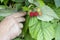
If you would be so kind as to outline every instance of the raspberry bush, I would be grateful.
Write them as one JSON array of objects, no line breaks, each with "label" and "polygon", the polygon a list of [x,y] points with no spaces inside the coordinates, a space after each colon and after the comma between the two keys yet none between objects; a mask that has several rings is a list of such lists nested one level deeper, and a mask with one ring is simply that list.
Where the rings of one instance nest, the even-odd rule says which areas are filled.
[{"label": "raspberry bush", "polygon": [[25,15],[26,21],[25,23],[24,21],[24,27],[20,36],[19,36],[12,40],[60,40],[60,0],[0,0],[0,21],[1,21],[7,16],[14,13],[19,11],[23,11],[27,13],[26,17]]}]

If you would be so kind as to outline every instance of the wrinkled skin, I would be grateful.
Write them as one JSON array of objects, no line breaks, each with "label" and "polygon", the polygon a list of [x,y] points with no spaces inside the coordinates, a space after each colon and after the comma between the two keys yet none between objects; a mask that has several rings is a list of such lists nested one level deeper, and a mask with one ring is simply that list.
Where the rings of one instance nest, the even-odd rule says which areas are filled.
[{"label": "wrinkled skin", "polygon": [[16,13],[6,17],[0,24],[0,40],[11,40],[17,36],[19,36],[19,34],[21,34],[23,26],[22,22],[26,21],[24,20],[26,19],[22,16],[25,16],[27,14],[24,12],[19,12],[17,13]]}]

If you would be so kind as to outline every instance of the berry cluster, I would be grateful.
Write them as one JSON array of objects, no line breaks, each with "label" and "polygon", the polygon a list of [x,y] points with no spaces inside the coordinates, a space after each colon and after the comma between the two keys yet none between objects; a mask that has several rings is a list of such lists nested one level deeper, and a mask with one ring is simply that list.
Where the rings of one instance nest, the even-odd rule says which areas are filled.
[{"label": "berry cluster", "polygon": [[37,12],[30,12],[30,17],[37,16],[40,14]]}]

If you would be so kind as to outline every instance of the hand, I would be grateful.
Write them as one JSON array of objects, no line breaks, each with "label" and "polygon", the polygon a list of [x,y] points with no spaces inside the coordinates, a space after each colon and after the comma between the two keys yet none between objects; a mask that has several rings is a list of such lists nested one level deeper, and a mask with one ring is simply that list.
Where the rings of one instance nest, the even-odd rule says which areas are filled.
[{"label": "hand", "polygon": [[26,19],[22,16],[25,16],[27,14],[23,12],[18,13],[20,12],[16,13],[12,15],[6,17],[0,24],[0,40],[10,40],[14,38],[20,34],[21,34],[23,26],[24,25],[20,22],[24,22],[25,20]]}]

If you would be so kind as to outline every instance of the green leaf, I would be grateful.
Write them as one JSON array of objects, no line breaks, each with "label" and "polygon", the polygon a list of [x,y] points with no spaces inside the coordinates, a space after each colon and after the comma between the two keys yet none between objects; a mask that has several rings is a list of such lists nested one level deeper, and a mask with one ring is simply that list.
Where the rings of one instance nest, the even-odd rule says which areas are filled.
[{"label": "green leaf", "polygon": [[18,2],[24,2],[26,0],[13,0],[11,1]]},{"label": "green leaf", "polygon": [[12,14],[16,12],[18,12],[14,9],[10,9],[12,8],[8,9],[10,8],[6,9],[1,9],[0,12],[0,16],[3,16],[4,17]]},{"label": "green leaf", "polygon": [[28,1],[28,0],[25,1],[25,6],[29,6],[30,4]]},{"label": "green leaf", "polygon": [[42,26],[38,34],[37,40],[41,40],[39,39],[44,40],[52,40],[55,36],[55,30],[53,25],[49,23],[45,22],[42,22]]},{"label": "green leaf", "polygon": [[40,25],[41,27],[40,23],[37,23],[32,26],[29,26],[29,31],[32,37],[32,38],[37,39],[37,36],[40,29]]},{"label": "green leaf", "polygon": [[31,18],[30,18],[29,22],[29,26],[35,25],[38,21],[37,17],[33,17]]},{"label": "green leaf", "polygon": [[5,18],[2,16],[0,16],[0,22]]},{"label": "green leaf", "polygon": [[40,20],[45,21],[52,21],[53,19],[53,17],[47,15],[44,15],[36,17]]},{"label": "green leaf", "polygon": [[7,7],[3,5],[0,5],[0,10],[3,9],[5,9]]},{"label": "green leaf", "polygon": [[6,6],[9,0],[4,0],[4,3]]},{"label": "green leaf", "polygon": [[60,18],[60,8],[53,7],[54,12],[55,11],[59,18]]},{"label": "green leaf", "polygon": [[13,40],[22,40],[20,38],[16,38]]},{"label": "green leaf", "polygon": [[[55,34],[54,26],[50,23],[48,22],[42,22],[38,20],[38,22],[34,21],[37,23],[33,24],[35,25],[29,26],[29,31],[32,37],[33,38],[39,40],[52,40],[54,38]],[[33,23],[32,21],[31,23]]]},{"label": "green leaf", "polygon": [[5,0],[0,0],[2,2]]},{"label": "green leaf", "polygon": [[53,2],[53,0],[43,0],[47,3],[48,2]]},{"label": "green leaf", "polygon": [[24,38],[24,40],[34,40],[28,32]]},{"label": "green leaf", "polygon": [[56,14],[53,9],[48,6],[44,5],[46,6],[44,6],[41,8],[42,14],[42,16],[40,16],[36,17],[40,20],[45,21],[52,21],[54,19],[59,19],[59,18]]},{"label": "green leaf", "polygon": [[60,19],[60,8],[56,9],[55,7],[55,10],[56,12]]},{"label": "green leaf", "polygon": [[60,0],[54,0],[55,2],[56,7],[60,7]]},{"label": "green leaf", "polygon": [[29,2],[35,5],[40,8],[44,6],[45,5],[43,1],[41,0],[28,0]]},{"label": "green leaf", "polygon": [[29,11],[29,8],[25,6],[21,9],[23,9],[23,11]]},{"label": "green leaf", "polygon": [[37,6],[39,6],[39,2],[38,4],[37,0],[28,0],[28,2],[33,4]]},{"label": "green leaf", "polygon": [[15,2],[14,7],[17,11],[22,8],[22,4],[20,3],[16,3]]},{"label": "green leaf", "polygon": [[27,0],[31,3],[33,3],[35,1],[33,0]]},{"label": "green leaf", "polygon": [[55,40],[60,40],[60,23],[58,23],[58,26],[56,28],[56,33]]}]

